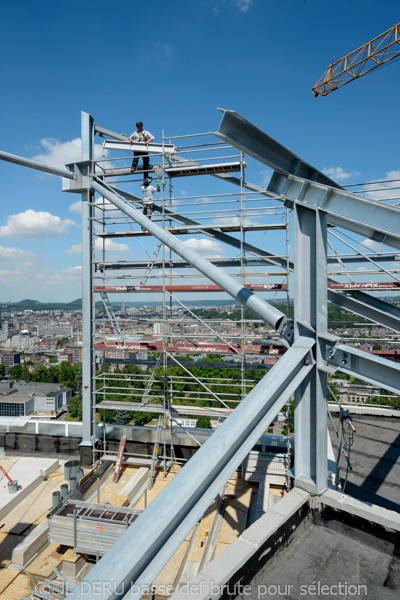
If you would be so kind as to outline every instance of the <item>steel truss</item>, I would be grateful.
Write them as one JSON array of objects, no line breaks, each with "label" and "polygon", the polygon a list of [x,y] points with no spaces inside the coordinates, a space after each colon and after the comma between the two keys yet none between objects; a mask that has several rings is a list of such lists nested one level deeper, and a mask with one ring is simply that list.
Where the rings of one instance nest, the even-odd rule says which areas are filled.
[{"label": "steel truss", "polygon": [[[216,403],[215,408],[230,415],[85,578],[85,584],[108,583],[112,574],[116,590],[133,582],[138,586],[149,586],[274,418],[291,396],[295,395],[295,484],[319,495],[327,485],[328,471],[327,448],[327,377],[338,371],[351,374],[400,395],[400,367],[393,362],[349,346],[327,331],[327,305],[330,301],[394,331],[399,331],[400,311],[394,306],[367,293],[373,284],[358,284],[350,279],[348,286],[336,280],[334,263],[349,275],[348,264],[371,260],[379,273],[387,279],[374,289],[398,287],[393,269],[382,268],[379,262],[398,261],[398,254],[383,252],[380,256],[360,251],[348,255],[348,249],[328,255],[330,228],[339,229],[400,249],[400,210],[348,192],[233,111],[224,111],[217,136],[223,143],[240,150],[240,178],[211,168],[211,176],[237,186],[239,238],[224,231],[215,223],[181,210],[167,171],[180,164],[195,170],[198,164],[207,165],[200,155],[185,157],[196,146],[176,147],[176,154],[161,151],[158,155],[162,169],[162,205],[155,208],[153,221],[141,214],[142,199],[106,183],[96,170],[93,154],[95,132],[126,143],[126,138],[95,125],[91,115],[82,113],[82,162],[67,166],[71,175],[63,181],[64,190],[82,194],[83,286],[83,444],[95,447],[95,399],[105,398],[112,383],[115,393],[124,393],[120,375],[95,374],[95,353],[113,349],[121,353],[121,358],[109,356],[108,361],[123,360],[122,353],[153,344],[157,357],[151,361],[160,371],[162,355],[162,412],[179,413],[172,401],[173,366],[177,352],[200,347],[199,342],[172,342],[172,293],[178,293],[177,276],[193,267],[220,289],[231,295],[241,306],[241,344],[235,344],[228,334],[220,345],[241,363],[241,399],[234,411],[197,377],[198,388]],[[107,319],[96,329],[94,293],[108,293],[109,273],[130,267],[143,270],[137,277],[155,279],[155,269],[161,269],[163,303],[158,340],[133,341],[107,331]],[[289,209],[293,217],[294,241],[294,261],[245,240],[245,221],[252,213],[246,210],[253,193],[256,200],[278,203],[286,220]],[[149,260],[122,262],[94,258],[95,223],[102,225],[103,240],[107,239],[106,226],[126,225],[123,221],[140,225],[162,245],[162,259],[154,252],[152,268]],[[286,351],[250,392],[244,372],[252,366],[245,362],[245,356],[253,344],[245,344],[249,336],[245,307],[271,327],[271,340]],[[260,298],[259,288],[247,282],[255,265],[263,265],[272,273],[285,273],[294,272],[294,320]],[[236,250],[235,273],[222,271],[220,264],[230,269],[229,261],[206,260],[177,238],[186,231],[207,236]],[[244,181],[244,155],[251,156],[272,168],[274,173],[267,188]],[[118,597],[105,586],[97,598],[104,600]],[[147,389],[144,409],[153,410],[152,394]],[[71,597],[81,600],[86,594],[78,585]],[[263,222],[269,219],[268,205],[261,204]],[[139,600],[143,592],[126,594],[126,598]],[[213,347],[221,334],[207,322],[214,334]],[[178,138],[163,138],[163,143],[181,143]],[[218,165],[234,158],[219,155]],[[100,205],[94,201],[96,191],[104,200]],[[127,293],[129,286],[123,283],[118,291]],[[140,552],[127,552],[126,548],[140,548]],[[187,377],[193,376],[181,361]],[[174,223],[179,224],[180,231],[173,232]],[[215,155],[208,163],[216,165]]]}]

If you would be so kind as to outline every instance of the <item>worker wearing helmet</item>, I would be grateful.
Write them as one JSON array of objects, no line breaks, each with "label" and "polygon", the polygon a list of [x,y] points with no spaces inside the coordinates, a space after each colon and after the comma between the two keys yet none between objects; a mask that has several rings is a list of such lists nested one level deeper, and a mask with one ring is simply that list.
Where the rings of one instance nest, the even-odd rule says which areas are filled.
[{"label": "worker wearing helmet", "polygon": [[[150,183],[151,179],[145,177],[143,184],[141,188],[143,195],[143,213],[147,218],[151,220],[151,216],[153,211],[154,205],[154,200],[153,196],[154,192],[160,192],[160,187],[156,179],[157,187],[151,186]],[[143,226],[141,231],[147,231]]]},{"label": "worker wearing helmet", "polygon": [[[155,139],[153,135],[149,132],[143,129],[143,124],[141,121],[137,121],[136,126],[138,131],[134,131],[129,138],[130,143],[136,142],[148,144]],[[134,157],[132,163],[132,172],[136,171],[139,159],[139,157],[143,156],[143,161],[144,177],[146,177],[148,173],[149,169],[149,155],[145,152],[134,152]]]}]

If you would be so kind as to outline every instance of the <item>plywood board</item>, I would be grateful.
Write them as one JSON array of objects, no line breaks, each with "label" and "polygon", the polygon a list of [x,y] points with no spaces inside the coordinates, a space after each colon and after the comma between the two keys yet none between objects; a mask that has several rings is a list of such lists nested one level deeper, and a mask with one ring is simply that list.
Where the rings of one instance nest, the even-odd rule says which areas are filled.
[{"label": "plywood board", "polygon": [[248,512],[251,500],[251,488],[239,492],[236,487],[236,497],[232,499],[228,499],[220,534],[219,538],[219,542],[229,544],[236,540],[239,536],[246,528]]},{"label": "plywood board", "polygon": [[19,570],[4,568],[0,568],[0,595],[18,575],[20,572]]},{"label": "plywood board", "polygon": [[25,574],[20,573],[8,586],[1,594],[1,600],[16,600],[21,595],[27,596],[29,593],[29,583],[28,578]]},{"label": "plywood board", "polygon": [[58,553],[59,545],[60,544],[50,543],[25,570],[25,572],[45,578],[49,577],[53,572],[53,567],[57,567],[63,559],[63,555]]},{"label": "plywood board", "polygon": [[186,552],[188,547],[188,542],[184,541],[165,566],[154,581],[154,586],[173,586],[175,580],[177,576]]},{"label": "plywood board", "polygon": [[200,562],[207,542],[208,536],[208,532],[210,531],[211,525],[215,515],[216,510],[219,506],[219,500],[214,500],[210,507],[207,510],[200,523],[194,543],[189,556],[189,561],[194,562]]}]

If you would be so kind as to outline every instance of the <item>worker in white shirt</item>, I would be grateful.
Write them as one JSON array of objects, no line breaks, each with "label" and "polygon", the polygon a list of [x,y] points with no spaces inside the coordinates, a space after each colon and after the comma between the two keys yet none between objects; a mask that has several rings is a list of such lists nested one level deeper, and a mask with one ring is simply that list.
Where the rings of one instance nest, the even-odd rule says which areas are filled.
[{"label": "worker in white shirt", "polygon": [[[147,218],[151,220],[151,216],[153,211],[154,205],[154,200],[153,196],[154,192],[160,192],[160,187],[157,179],[157,187],[151,186],[150,183],[151,180],[149,178],[145,178],[143,184],[141,188],[143,195],[143,213]],[[147,231],[143,226],[141,231]]]},{"label": "worker in white shirt", "polygon": [[[129,138],[130,143],[137,142],[148,144],[155,139],[153,135],[149,132],[143,129],[143,124],[140,120],[136,123],[137,131],[133,132]],[[143,168],[145,172],[144,175],[145,178],[149,170],[149,155],[145,152],[134,152],[134,157],[132,163],[132,172],[136,171],[139,159],[139,157],[143,157]]]}]

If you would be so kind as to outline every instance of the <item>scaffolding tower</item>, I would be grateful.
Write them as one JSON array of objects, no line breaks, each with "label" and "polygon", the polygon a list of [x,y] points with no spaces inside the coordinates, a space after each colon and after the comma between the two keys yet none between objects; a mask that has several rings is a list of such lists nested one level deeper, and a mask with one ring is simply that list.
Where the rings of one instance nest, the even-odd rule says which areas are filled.
[{"label": "scaffolding tower", "polygon": [[[89,269],[93,273],[92,296],[103,300],[104,314],[95,317],[92,344],[95,350],[92,356],[93,390],[93,432],[100,410],[106,427],[106,411],[141,411],[156,417],[159,412],[158,427],[171,428],[194,423],[186,417],[208,416],[217,423],[226,418],[257,382],[248,373],[256,366],[270,367],[285,350],[274,331],[264,332],[263,322],[246,313],[244,306],[240,305],[240,319],[204,319],[198,314],[202,295],[218,297],[221,287],[204,282],[204,276],[195,271],[187,261],[183,261],[159,240],[144,246],[150,236],[102,197],[92,203],[94,228],[91,233],[91,247],[97,249]],[[221,242],[233,251],[232,256],[223,259],[224,268],[245,288],[271,294],[284,293],[287,312],[289,308],[289,211],[266,193],[265,187],[247,186],[245,176],[246,163],[244,153],[206,133],[167,137],[163,132],[161,144],[150,144],[152,163],[149,174],[139,170],[132,176],[126,158],[134,148],[128,142],[105,139],[103,157],[93,166],[100,182],[131,205],[142,208],[140,186],[145,175],[160,182],[160,195],[154,209],[153,220],[163,228],[196,248],[223,249]],[[284,253],[274,265],[264,260],[258,248],[248,242],[270,233],[283,236]],[[222,358],[222,366],[234,368],[237,373],[236,382],[226,378],[197,375],[192,371],[213,366],[202,357],[218,353]],[[114,243],[122,238],[145,252],[148,257],[131,263],[110,257]],[[155,310],[147,309],[138,314],[118,315],[117,303],[126,304],[150,292]],[[127,374],[113,367],[141,364],[141,372]],[[131,183],[137,196],[127,195],[117,188],[117,183]],[[156,440],[164,440],[163,462],[165,470],[167,455],[174,456],[173,448],[167,450],[162,430]],[[189,177],[194,193],[178,192],[185,178]],[[181,295],[199,298],[198,308],[188,303]],[[274,283],[256,283],[261,279],[274,277]],[[104,450],[92,446],[95,458]],[[182,361],[182,354],[191,354],[193,359]],[[219,256],[210,261],[220,264]]]}]

